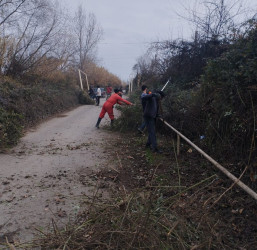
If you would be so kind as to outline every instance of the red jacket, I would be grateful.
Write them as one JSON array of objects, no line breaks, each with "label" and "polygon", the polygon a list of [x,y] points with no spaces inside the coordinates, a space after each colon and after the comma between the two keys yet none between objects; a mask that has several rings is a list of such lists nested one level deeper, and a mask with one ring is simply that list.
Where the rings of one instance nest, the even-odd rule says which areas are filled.
[{"label": "red jacket", "polygon": [[112,91],[112,87],[107,87],[107,94],[110,94]]},{"label": "red jacket", "polygon": [[114,94],[113,93],[107,101],[106,100],[106,105],[107,103],[113,106],[114,105],[117,103],[123,102],[129,105],[133,104],[132,103],[124,99],[117,94],[115,93]]}]

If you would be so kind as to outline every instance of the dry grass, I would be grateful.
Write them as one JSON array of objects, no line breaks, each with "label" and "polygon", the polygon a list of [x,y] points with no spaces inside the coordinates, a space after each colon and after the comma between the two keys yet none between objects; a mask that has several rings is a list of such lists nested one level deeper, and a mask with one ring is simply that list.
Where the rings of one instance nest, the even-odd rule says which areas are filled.
[{"label": "dry grass", "polygon": [[[88,209],[78,215],[77,220],[67,224],[65,228],[58,228],[54,222],[48,232],[40,232],[40,236],[31,243],[27,244],[17,244],[13,246],[22,249],[33,249],[37,248],[44,249],[191,249],[254,249],[257,243],[256,236],[257,227],[254,219],[257,210],[254,201],[238,189],[234,188],[223,195],[224,191],[230,187],[231,183],[225,178],[224,179],[201,158],[193,153],[187,153],[187,147],[182,148],[180,158],[176,157],[172,143],[165,145],[165,139],[162,143],[165,152],[162,156],[154,155],[149,151],[142,148],[145,138],[140,137],[129,134],[113,142],[109,145],[112,156],[116,161],[116,167],[105,171],[101,171],[97,175],[100,180],[110,181],[114,184],[112,198],[106,201],[99,199],[97,189],[93,197],[84,197],[83,201]],[[222,194],[222,198],[216,204],[215,202]],[[119,145],[115,151],[112,150],[115,145]]]}]

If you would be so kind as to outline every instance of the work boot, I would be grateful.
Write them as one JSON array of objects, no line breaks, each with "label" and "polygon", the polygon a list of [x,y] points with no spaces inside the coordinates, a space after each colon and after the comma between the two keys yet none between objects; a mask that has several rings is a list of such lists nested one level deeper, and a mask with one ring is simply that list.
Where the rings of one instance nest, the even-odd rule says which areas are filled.
[{"label": "work boot", "polygon": [[110,122],[111,125],[111,128],[113,128],[114,120],[111,120],[111,124]]},{"label": "work boot", "polygon": [[98,120],[95,126],[95,127],[99,129],[99,125],[102,119],[103,118],[98,118]]},{"label": "work boot", "polygon": [[150,143],[146,143],[145,146],[146,150],[148,148],[151,148],[151,144]]}]

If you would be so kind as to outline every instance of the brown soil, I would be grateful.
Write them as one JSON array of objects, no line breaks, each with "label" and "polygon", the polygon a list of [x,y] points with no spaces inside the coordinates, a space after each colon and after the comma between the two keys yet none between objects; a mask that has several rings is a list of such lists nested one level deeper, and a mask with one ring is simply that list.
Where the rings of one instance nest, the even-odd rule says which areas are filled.
[{"label": "brown soil", "polygon": [[[122,134],[107,130],[99,130],[104,139],[101,143],[97,145],[99,156],[107,157],[100,162],[99,166],[88,174],[85,170],[86,163],[84,162],[77,177],[73,179],[73,185],[80,183],[86,187],[94,186],[91,193],[81,193],[76,203],[81,208],[75,222],[65,226],[66,230],[58,231],[52,231],[41,240],[36,240],[36,244],[46,249],[70,247],[68,249],[123,249],[140,247],[144,249],[161,249],[162,242],[172,243],[172,249],[256,249],[257,237],[257,227],[256,222],[257,206],[255,201],[240,189],[235,186],[231,188],[232,182],[186,144],[182,143],[179,158],[175,153],[173,140],[171,137],[158,135],[159,145],[164,150],[163,154],[156,154],[145,148],[146,137],[133,133]],[[158,217],[164,226],[158,227],[147,220],[148,215],[139,213],[139,209],[147,208],[147,204],[155,208],[161,207],[162,211],[158,211],[158,215],[151,213],[155,220]],[[105,201],[100,194],[107,191],[110,196],[109,201]],[[68,201],[67,197],[58,197],[57,202]],[[80,150],[78,146],[72,145],[69,150]],[[70,194],[69,199],[74,200],[74,194]],[[137,197],[133,204],[132,196]],[[142,246],[146,241],[149,247]],[[66,210],[72,213],[72,208]],[[145,233],[141,233],[144,226]]]},{"label": "brown soil", "polygon": [[[256,201],[236,186],[230,189],[232,181],[227,178],[189,146],[182,144],[181,153],[178,158],[175,153],[173,141],[170,137],[159,135],[159,139],[160,147],[164,150],[163,154],[152,153],[149,149],[145,149],[146,136],[128,133],[118,137],[112,146],[112,156],[116,161],[116,170],[111,171],[102,171],[97,175],[103,178],[115,181],[120,190],[125,190],[129,193],[144,189],[152,190],[158,190],[158,194],[171,214],[174,214],[191,225],[192,229],[198,232],[198,236],[189,240],[190,245],[187,247],[193,249],[213,249],[217,248],[226,249],[257,249],[256,245],[257,241],[257,223],[256,221],[257,209]],[[229,168],[228,164],[223,166]]]}]

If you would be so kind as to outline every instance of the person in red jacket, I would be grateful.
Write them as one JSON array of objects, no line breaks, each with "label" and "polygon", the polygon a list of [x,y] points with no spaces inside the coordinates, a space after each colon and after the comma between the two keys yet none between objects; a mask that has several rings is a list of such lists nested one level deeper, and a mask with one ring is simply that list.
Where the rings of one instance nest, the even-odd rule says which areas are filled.
[{"label": "person in red jacket", "polygon": [[104,117],[106,113],[107,112],[111,120],[111,127],[113,124],[114,118],[113,109],[114,105],[118,103],[119,104],[121,105],[125,103],[125,104],[129,105],[133,105],[132,103],[122,98],[120,95],[121,94],[119,89],[115,89],[114,91],[115,93],[111,95],[108,99],[104,104],[101,111],[97,122],[95,126],[98,128],[101,121]]}]

